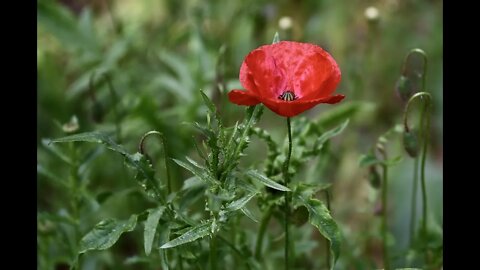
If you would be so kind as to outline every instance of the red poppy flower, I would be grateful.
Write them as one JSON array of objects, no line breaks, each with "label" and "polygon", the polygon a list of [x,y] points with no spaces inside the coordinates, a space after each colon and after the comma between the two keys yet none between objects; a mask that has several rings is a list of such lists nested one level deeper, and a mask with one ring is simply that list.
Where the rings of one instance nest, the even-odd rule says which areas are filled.
[{"label": "red poppy flower", "polygon": [[228,95],[231,102],[240,105],[250,106],[262,103],[277,114],[287,117],[293,117],[321,103],[335,104],[341,101],[345,96],[340,94],[332,95],[341,79],[341,73],[337,64],[331,55],[318,46],[312,44],[287,41],[282,41],[274,44],[261,46],[249,53],[242,64],[239,78],[242,85],[246,90],[231,90]]}]

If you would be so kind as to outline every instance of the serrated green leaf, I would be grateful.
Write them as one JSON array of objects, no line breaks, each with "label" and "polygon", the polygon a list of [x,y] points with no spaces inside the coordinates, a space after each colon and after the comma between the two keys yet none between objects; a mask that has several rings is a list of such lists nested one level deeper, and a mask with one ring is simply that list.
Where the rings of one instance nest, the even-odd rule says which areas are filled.
[{"label": "serrated green leaf", "polygon": [[208,235],[209,235],[212,223],[208,222],[206,223],[195,226],[186,232],[182,235],[162,245],[160,248],[163,249],[171,248],[177,246],[192,242],[200,238],[202,238]]},{"label": "serrated green leaf", "polygon": [[[162,227],[160,231],[159,229],[159,234],[158,241],[159,245],[168,241],[170,237],[170,233],[171,231],[169,225],[170,224],[162,224]],[[158,249],[160,257],[160,259],[161,269],[168,270],[170,269],[168,262],[167,254],[167,250],[163,249]]]},{"label": "serrated green leaf", "polygon": [[246,110],[246,117],[242,125],[243,132],[239,139],[237,144],[232,143],[227,146],[228,148],[226,152],[226,155],[224,167],[225,169],[222,174],[221,178],[223,181],[226,177],[233,169],[238,163],[238,160],[245,149],[248,145],[249,142],[248,137],[251,131],[252,126],[258,121],[263,113],[264,107],[263,105],[258,105],[254,106],[249,106]]},{"label": "serrated green leaf", "polygon": [[257,193],[252,193],[230,203],[225,209],[225,211],[229,212],[236,211],[244,207]]},{"label": "serrated green leaf", "polygon": [[125,155],[129,155],[129,154],[124,147],[114,142],[107,134],[100,132],[84,132],[86,133],[81,133],[68,136],[51,140],[50,143],[55,143],[74,142],[78,141],[87,142],[91,142],[103,144],[108,148],[121,154]]},{"label": "serrated green leaf", "polygon": [[331,216],[329,211],[325,205],[325,204],[318,200],[313,198],[307,199],[301,196],[296,196],[303,204],[307,209],[309,213],[309,222],[316,227],[319,231],[325,238],[329,240],[330,244],[330,248],[332,256],[331,259],[331,270],[333,270],[340,253],[340,246],[341,236],[339,227]]},{"label": "serrated green leaf", "polygon": [[200,168],[204,168],[199,165],[195,163],[196,165],[193,164],[189,162],[184,162],[176,159],[172,159],[173,161],[182,167],[186,169],[199,178],[207,183],[214,184],[216,183],[216,180],[212,177],[210,176],[206,170],[207,169],[202,169]]},{"label": "serrated green leaf", "polygon": [[148,217],[145,223],[144,236],[144,246],[145,252],[147,256],[150,255],[155,234],[157,229],[158,223],[166,208],[165,206],[161,206],[155,209],[149,209],[148,212]]},{"label": "serrated green leaf", "polygon": [[128,220],[124,221],[118,221],[114,219],[110,219],[104,220],[100,222],[88,233],[81,239],[80,244],[79,254],[84,253],[90,250],[102,250],[107,249],[114,245],[118,240],[121,235],[125,232],[133,231],[137,223],[137,215],[132,215]]},{"label": "serrated green leaf", "polygon": [[216,108],[214,104],[210,99],[204,92],[200,90],[200,93],[205,104],[209,110],[212,114],[216,114]]},{"label": "serrated green leaf", "polygon": [[315,194],[321,191],[326,190],[330,188],[332,184],[330,183],[324,183],[312,184],[300,182],[295,186],[291,189],[294,190],[294,196],[300,196],[308,198],[312,197]]},{"label": "serrated green leaf", "polygon": [[82,142],[92,142],[105,145],[107,148],[123,155],[126,163],[137,171],[135,178],[150,196],[154,196],[163,200],[164,200],[162,196],[155,177],[155,173],[150,163],[145,156],[139,153],[132,154],[131,156],[124,147],[116,143],[106,134],[99,132],[86,132],[51,140],[50,143],[60,143],[81,141]]},{"label": "serrated green leaf", "polygon": [[290,189],[274,181],[254,170],[251,170],[246,173],[246,174],[251,177],[265,185],[271,188],[282,191],[291,191]]},{"label": "serrated green leaf", "polygon": [[129,155],[125,156],[125,160],[126,164],[133,168],[137,171],[135,178],[140,185],[145,191],[148,195],[154,197],[163,198],[157,185],[158,185],[157,181],[155,177],[155,172],[151,164],[147,158],[143,155],[137,152],[133,155]]},{"label": "serrated green leaf", "polygon": [[249,208],[244,207],[242,208],[241,209],[242,213],[243,213],[249,218],[256,223],[258,223],[258,219],[252,214],[250,210],[247,209]]}]

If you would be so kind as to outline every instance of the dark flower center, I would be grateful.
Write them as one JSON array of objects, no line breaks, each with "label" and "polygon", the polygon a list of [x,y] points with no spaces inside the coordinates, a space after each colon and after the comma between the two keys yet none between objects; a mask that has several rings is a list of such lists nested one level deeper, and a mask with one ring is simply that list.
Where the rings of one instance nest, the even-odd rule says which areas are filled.
[{"label": "dark flower center", "polygon": [[280,96],[279,94],[278,98],[285,101],[292,101],[297,99],[298,97],[293,93],[295,92],[289,91],[284,91]]}]

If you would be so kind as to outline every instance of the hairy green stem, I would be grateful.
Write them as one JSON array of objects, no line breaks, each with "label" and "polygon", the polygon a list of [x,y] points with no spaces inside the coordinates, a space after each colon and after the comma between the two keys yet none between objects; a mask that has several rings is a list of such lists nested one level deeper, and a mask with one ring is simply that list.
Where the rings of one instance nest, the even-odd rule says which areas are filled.
[{"label": "hairy green stem", "polygon": [[[288,270],[290,265],[289,264],[289,243],[290,245],[289,236],[289,221],[290,213],[289,192],[284,192],[285,200],[285,269]],[[284,164],[284,168],[283,172],[285,181],[284,185],[288,188],[289,182],[289,172],[288,172],[290,160],[292,149],[292,145],[291,126],[290,119],[291,118],[287,117],[288,139],[288,153]]]},{"label": "hairy green stem", "polygon": [[261,256],[264,235],[269,222],[273,212],[273,206],[269,206],[266,212],[263,216],[261,222],[258,234],[257,233],[256,247],[255,252],[255,256],[257,260],[260,260]]}]

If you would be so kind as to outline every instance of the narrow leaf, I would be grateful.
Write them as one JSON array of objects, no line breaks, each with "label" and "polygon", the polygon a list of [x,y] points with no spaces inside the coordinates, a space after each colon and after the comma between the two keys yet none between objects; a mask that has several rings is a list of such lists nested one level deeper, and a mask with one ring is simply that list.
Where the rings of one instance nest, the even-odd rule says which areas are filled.
[{"label": "narrow leaf", "polygon": [[230,203],[225,209],[226,212],[236,211],[244,207],[257,193],[252,193]]},{"label": "narrow leaf", "polygon": [[256,218],[255,217],[250,211],[250,210],[247,209],[249,208],[244,207],[242,208],[241,209],[242,213],[243,213],[253,221],[257,223],[258,223],[258,219]]},{"label": "narrow leaf", "polygon": [[216,114],[216,108],[214,104],[206,94],[202,91],[200,91],[202,97],[205,104],[208,108],[209,110],[212,114]]},{"label": "narrow leaf", "polygon": [[144,236],[144,246],[145,252],[147,256],[151,254],[152,245],[155,235],[157,229],[158,223],[165,210],[165,206],[161,206],[155,209],[149,209],[148,213],[148,217],[145,223]]},{"label": "narrow leaf", "polygon": [[128,155],[128,153],[124,147],[114,142],[109,136],[104,133],[98,132],[84,132],[86,133],[81,133],[56,139],[51,140],[51,143],[56,143],[71,142],[78,141],[89,142],[100,143],[106,145],[110,149],[124,155]]},{"label": "narrow leaf", "polygon": [[182,167],[186,169],[196,176],[200,179],[208,183],[214,183],[216,182],[214,178],[207,174],[205,169],[202,170],[200,165],[197,164],[195,165],[189,162],[185,162],[175,159],[172,160]]},{"label": "narrow leaf", "polygon": [[166,243],[159,248],[164,249],[170,248],[192,242],[200,238],[202,238],[210,234],[211,223],[209,222],[199,225],[198,225],[189,230],[182,235]]},{"label": "narrow leaf", "polygon": [[334,265],[338,258],[340,253],[340,247],[341,235],[339,227],[331,216],[330,212],[327,208],[324,203],[316,199],[311,198],[306,200],[304,197],[298,196],[297,198],[301,200],[307,209],[309,213],[309,222],[316,227],[319,231],[325,238],[329,240],[330,244],[330,248],[332,256],[331,259],[331,269],[333,269]]},{"label": "narrow leaf", "polygon": [[254,170],[251,170],[247,172],[247,175],[257,180],[263,184],[271,188],[282,191],[290,191],[290,189],[272,180],[265,176]]},{"label": "narrow leaf", "polygon": [[131,155],[127,151],[123,146],[116,143],[106,134],[99,132],[86,132],[82,133],[60,138],[51,140],[51,143],[59,143],[79,141],[86,142],[91,142],[103,144],[108,148],[124,156],[126,163],[137,171],[135,178],[148,194],[162,199],[162,197],[155,178],[155,173],[151,165],[146,158],[142,154],[138,153]]},{"label": "narrow leaf", "polygon": [[347,126],[349,122],[349,119],[348,119],[345,121],[340,125],[324,133],[319,137],[315,143],[316,149],[321,148],[324,143],[331,138],[340,134]]},{"label": "narrow leaf", "polygon": [[104,220],[100,222],[88,233],[81,239],[80,244],[80,249],[79,254],[84,253],[90,250],[102,250],[107,249],[114,245],[118,240],[121,235],[125,232],[132,231],[135,227],[137,223],[137,215],[132,215],[128,220],[124,221],[118,221],[114,219],[110,219]]}]

